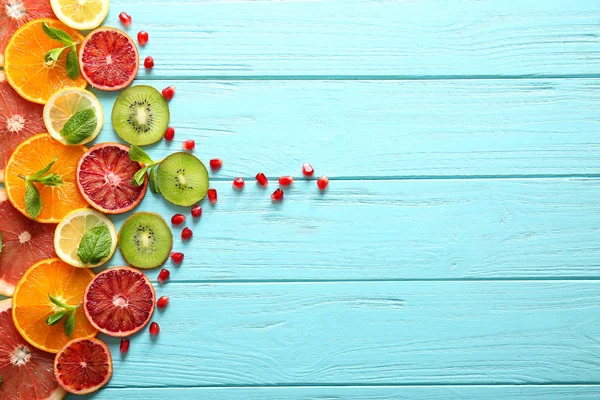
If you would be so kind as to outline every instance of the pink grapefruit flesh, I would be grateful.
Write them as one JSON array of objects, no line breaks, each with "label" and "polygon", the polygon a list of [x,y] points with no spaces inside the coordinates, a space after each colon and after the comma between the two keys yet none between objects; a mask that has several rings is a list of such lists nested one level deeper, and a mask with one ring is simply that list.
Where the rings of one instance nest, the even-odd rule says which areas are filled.
[{"label": "pink grapefruit flesh", "polygon": [[148,182],[147,176],[142,186],[134,186],[131,181],[136,172],[142,168],[140,164],[131,160],[128,155],[129,147],[116,143],[104,143],[95,146],[88,150],[80,159],[77,170],[77,183],[81,194],[90,205],[102,212],[110,214],[120,214],[131,210],[139,204],[146,193]]},{"label": "pink grapefruit flesh", "polygon": [[123,337],[131,335],[142,329],[149,321],[154,311],[155,301],[155,291],[149,279],[141,272],[135,269],[127,267],[116,267],[101,272],[91,281],[86,290],[83,303],[85,313],[89,321],[96,329],[110,336]]},{"label": "pink grapefruit flesh", "polygon": [[103,27],[95,30],[88,35],[82,44],[79,56],[80,66],[82,74],[89,84],[98,89],[110,91],[120,90],[128,86],[136,76],[139,65],[139,56],[137,48],[134,42],[126,33],[114,28]]},{"label": "pink grapefruit flesh", "polygon": [[56,224],[42,224],[29,219],[22,215],[8,200],[4,189],[0,189],[0,234],[2,238],[3,247],[0,256],[0,295],[12,296],[16,285],[26,270],[34,264],[45,259],[55,257],[53,238]]},{"label": "pink grapefruit flesh", "polygon": [[0,375],[3,379],[3,383],[0,389],[0,400],[39,400],[43,399],[50,400],[59,400],[65,396],[65,391],[58,383],[53,373],[54,355],[37,349],[28,344],[19,334],[13,323],[11,308],[12,299],[0,300]]},{"label": "pink grapefruit flesh", "polygon": [[0,0],[0,55],[4,53],[4,49],[10,38],[17,28],[34,19],[43,18],[56,18],[52,10],[49,0]]},{"label": "pink grapefruit flesh", "polygon": [[105,344],[99,340],[94,338],[79,338],[68,342],[60,351],[56,356],[54,363],[54,373],[57,381],[68,392],[81,395],[91,393],[106,385],[112,376],[112,358],[109,350]]}]

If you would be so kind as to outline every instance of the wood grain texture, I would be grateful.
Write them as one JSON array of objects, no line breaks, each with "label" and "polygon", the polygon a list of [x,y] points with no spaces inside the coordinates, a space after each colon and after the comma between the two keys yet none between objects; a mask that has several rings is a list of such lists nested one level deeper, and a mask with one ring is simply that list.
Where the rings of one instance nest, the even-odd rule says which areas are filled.
[{"label": "wood grain texture", "polygon": [[599,57],[599,35],[600,3],[586,0],[513,0],[491,1],[455,0],[404,0],[382,1],[373,0],[287,1],[210,1],[172,0],[113,0],[106,24],[120,27],[117,14],[124,9],[133,16],[132,35],[142,28],[150,33],[150,42],[142,51],[143,56],[150,54],[154,56],[156,64],[150,75],[155,77],[268,76],[362,75],[427,77],[434,76],[573,74],[596,74]]}]

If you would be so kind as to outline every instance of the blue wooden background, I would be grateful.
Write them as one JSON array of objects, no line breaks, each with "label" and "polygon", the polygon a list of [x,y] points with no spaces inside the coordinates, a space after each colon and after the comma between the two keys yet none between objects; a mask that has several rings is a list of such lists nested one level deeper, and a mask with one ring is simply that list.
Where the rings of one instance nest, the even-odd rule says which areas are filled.
[{"label": "blue wooden background", "polygon": [[[108,387],[88,399],[372,399],[491,399],[598,400],[600,391],[600,2],[592,0],[243,0],[112,0],[107,25],[119,26],[117,14],[126,10],[133,18],[130,34],[147,29],[151,39],[140,55],[152,55],[157,63],[151,73],[141,70],[136,83],[178,87],[171,108],[176,140],[149,148],[155,160],[181,147],[182,140],[194,138],[201,159],[224,158],[224,169],[210,177],[220,196],[216,206],[205,205],[202,220],[191,223],[195,236],[188,244],[176,239],[175,248],[187,254],[181,267],[170,266],[173,279],[156,290],[171,297],[171,305],[154,316],[163,330],[156,341],[146,331],[133,338],[129,355],[120,357],[117,339],[106,338],[114,355],[114,375]],[[327,192],[320,193],[314,181],[296,181],[281,204],[270,203],[275,177],[289,173],[299,178],[304,160],[332,179]],[[138,210],[158,210],[165,218],[182,210],[149,193]],[[267,190],[255,186],[253,176],[262,170],[273,180]],[[241,175],[249,182],[242,192],[233,191],[230,180]],[[116,94],[98,93],[109,116]],[[116,141],[108,119],[98,141]],[[110,265],[124,263],[118,254]],[[119,226],[126,216],[114,218]]]}]

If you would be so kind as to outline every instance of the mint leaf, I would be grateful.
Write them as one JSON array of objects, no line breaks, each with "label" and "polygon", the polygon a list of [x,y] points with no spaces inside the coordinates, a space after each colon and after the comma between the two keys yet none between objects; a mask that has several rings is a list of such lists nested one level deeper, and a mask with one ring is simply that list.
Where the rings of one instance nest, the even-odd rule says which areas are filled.
[{"label": "mint leaf", "polygon": [[64,333],[71,339],[74,331],[76,320],[76,310],[71,310],[68,314],[64,322]]},{"label": "mint leaf", "polygon": [[143,185],[148,167],[143,167],[135,173],[133,178],[132,181],[132,185],[135,186],[139,186]]},{"label": "mint leaf", "polygon": [[75,44],[73,45],[67,55],[66,66],[67,76],[73,80],[79,78],[79,63]]},{"label": "mint leaf", "polygon": [[63,310],[65,311],[60,311],[53,314],[46,318],[46,324],[50,326],[56,325],[64,316],[70,312],[69,310]]},{"label": "mint leaf", "polygon": [[54,297],[50,294],[48,294],[48,296],[51,302],[58,307],[63,308],[69,310],[77,308],[76,306],[72,306],[62,302]]},{"label": "mint leaf", "polygon": [[160,190],[158,184],[157,174],[157,170],[158,166],[157,166],[150,168],[149,181],[149,185],[152,192],[158,194],[160,193]]},{"label": "mint leaf", "polygon": [[36,186],[30,180],[26,180],[25,185],[26,183],[25,203],[26,211],[29,216],[33,219],[37,218],[41,212],[42,206],[42,201],[38,190]]},{"label": "mint leaf", "polygon": [[97,128],[98,122],[94,109],[85,109],[79,111],[72,115],[60,131],[61,136],[70,144],[78,144],[91,136]]},{"label": "mint leaf", "polygon": [[62,52],[65,48],[66,47],[61,47],[63,48],[56,48],[51,50],[47,52],[44,58],[45,62],[48,63],[54,63],[58,61]]},{"label": "mint leaf", "polygon": [[129,158],[133,161],[134,161],[148,165],[153,163],[153,161],[147,153],[139,147],[135,145],[131,145],[129,152]]},{"label": "mint leaf", "polygon": [[42,28],[45,34],[52,39],[59,42],[65,46],[69,46],[74,44],[75,42],[70,35],[61,29],[55,28],[48,26],[46,22],[42,23]]},{"label": "mint leaf", "polygon": [[48,165],[41,170],[35,173],[29,177],[30,180],[35,181],[41,177],[49,171],[54,164],[58,159],[57,155]]},{"label": "mint leaf", "polygon": [[78,250],[78,256],[83,263],[95,265],[110,255],[110,250],[112,246],[112,239],[108,228],[104,223],[93,228],[84,234],[80,243]]},{"label": "mint leaf", "polygon": [[59,175],[52,173],[38,179],[37,182],[41,183],[47,186],[59,186],[63,184],[64,183],[62,179]]}]

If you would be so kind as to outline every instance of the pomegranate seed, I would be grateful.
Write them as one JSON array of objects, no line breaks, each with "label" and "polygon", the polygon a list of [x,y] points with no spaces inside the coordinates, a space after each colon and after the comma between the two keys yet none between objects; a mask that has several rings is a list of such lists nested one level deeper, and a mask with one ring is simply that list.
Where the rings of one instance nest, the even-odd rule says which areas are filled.
[{"label": "pomegranate seed", "polygon": [[124,12],[122,12],[119,14],[119,18],[123,25],[127,26],[131,25],[132,21],[132,20],[131,16]]},{"label": "pomegranate seed", "polygon": [[279,201],[283,200],[284,194],[283,190],[282,190],[279,188],[275,190],[271,196],[272,201]]},{"label": "pomegranate seed", "polygon": [[216,189],[210,188],[212,189],[208,189],[207,193],[209,201],[211,204],[215,204],[217,201],[217,193]]},{"label": "pomegranate seed", "polygon": [[129,349],[130,345],[130,340],[126,338],[122,338],[120,344],[120,352],[123,353],[127,353]]},{"label": "pomegranate seed", "polygon": [[168,127],[165,132],[164,137],[165,140],[169,141],[173,140],[175,132],[175,129],[171,127]]},{"label": "pomegranate seed", "polygon": [[151,335],[156,336],[160,333],[160,327],[157,322],[152,322],[150,325],[149,331]]},{"label": "pomegranate seed", "polygon": [[173,252],[172,254],[171,252],[171,257],[172,261],[178,264],[181,264],[184,258],[184,254],[180,252]]},{"label": "pomegranate seed", "polygon": [[139,31],[137,35],[138,42],[141,46],[145,46],[147,43],[149,39],[149,36],[147,32],[145,31]]},{"label": "pomegranate seed", "polygon": [[221,168],[223,163],[222,160],[223,159],[211,159],[210,162],[210,166],[212,170],[216,170]]},{"label": "pomegranate seed", "polygon": [[164,283],[170,276],[170,272],[167,270],[163,268],[160,272],[157,279],[159,283]]},{"label": "pomegranate seed", "polygon": [[171,220],[172,224],[177,225],[184,223],[186,219],[185,215],[181,214],[176,214],[172,216]]},{"label": "pomegranate seed", "polygon": [[279,184],[283,186],[287,186],[291,185],[294,180],[294,178],[290,176],[283,176],[279,178]]},{"label": "pomegranate seed", "polygon": [[183,142],[183,149],[188,151],[192,151],[195,147],[195,141],[193,140],[187,140]]},{"label": "pomegranate seed", "polygon": [[154,67],[154,61],[152,57],[151,56],[147,56],[144,61],[144,66],[146,69],[150,69]]},{"label": "pomegranate seed", "polygon": [[173,98],[175,94],[175,88],[174,86],[170,86],[162,90],[162,94],[165,99],[169,100]]},{"label": "pomegranate seed", "polygon": [[314,170],[312,166],[308,163],[304,163],[302,167],[302,171],[305,176],[311,176],[314,174]]},{"label": "pomegranate seed", "polygon": [[181,233],[181,238],[185,240],[186,240],[190,239],[193,235],[193,234],[192,230],[187,227],[183,229]]},{"label": "pomegranate seed", "polygon": [[167,296],[163,296],[159,298],[157,302],[157,307],[162,309],[166,307],[168,305],[169,301],[169,297]]},{"label": "pomegranate seed", "polygon": [[192,208],[191,213],[194,218],[199,218],[202,214],[202,207],[198,205],[197,205]]},{"label": "pomegranate seed", "polygon": [[322,176],[317,180],[317,184],[319,188],[319,189],[324,190],[328,185],[329,181],[328,177],[324,176]]},{"label": "pomegranate seed", "polygon": [[240,189],[244,187],[245,183],[243,178],[239,177],[233,181],[233,186],[238,189]]},{"label": "pomegranate seed", "polygon": [[268,180],[265,175],[264,173],[260,172],[255,177],[257,182],[262,186],[267,186],[268,184]]}]

